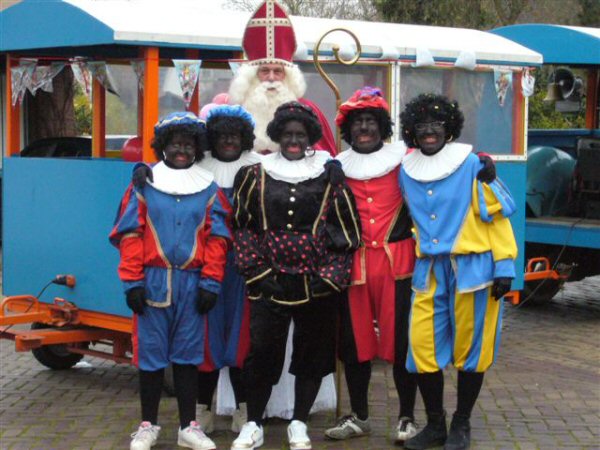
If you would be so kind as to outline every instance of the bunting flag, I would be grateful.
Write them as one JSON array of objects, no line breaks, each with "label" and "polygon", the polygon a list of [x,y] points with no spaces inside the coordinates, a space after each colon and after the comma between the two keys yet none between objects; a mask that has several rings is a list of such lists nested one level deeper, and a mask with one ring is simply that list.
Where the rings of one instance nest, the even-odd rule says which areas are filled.
[{"label": "bunting flag", "polygon": [[54,62],[47,66],[37,66],[32,76],[31,84],[28,88],[34,97],[39,89],[45,92],[52,93],[53,91],[53,86],[52,81],[62,70],[66,64],[61,62]]},{"label": "bunting flag", "polygon": [[75,78],[78,83],[87,97],[91,99],[91,84],[92,78],[86,62],[80,58],[75,58],[71,63],[71,68],[73,72]]},{"label": "bunting flag", "polygon": [[522,93],[524,97],[529,97],[534,94],[535,81],[535,77],[531,73],[530,68],[524,68],[522,75]]},{"label": "bunting flag", "polygon": [[37,63],[37,59],[21,59],[19,62],[19,66],[11,68],[11,87],[12,93],[11,100],[14,107],[17,103],[21,104],[28,88],[31,84],[32,79]]},{"label": "bunting flag", "polygon": [[145,61],[131,61],[130,63],[136,75],[138,82],[138,88],[143,91],[144,85],[144,77],[145,65]]},{"label": "bunting flag", "polygon": [[202,62],[201,60],[172,60],[175,67],[179,82],[182,90],[184,103],[185,103],[186,109],[189,108],[192,96],[196,87],[200,72],[200,69]]},{"label": "bunting flag", "polygon": [[497,95],[498,101],[500,106],[503,107],[505,102],[506,96],[510,87],[512,83],[512,71],[508,71],[499,69],[494,69],[494,82],[495,88]]},{"label": "bunting flag", "polygon": [[237,74],[238,70],[241,65],[241,63],[237,62],[231,62],[230,60],[229,65],[230,69],[235,77]]},{"label": "bunting flag", "polygon": [[116,90],[114,80],[109,69],[108,65],[103,61],[94,61],[92,62],[88,62],[87,65],[92,76],[103,86],[105,90],[117,96],[119,96]]}]

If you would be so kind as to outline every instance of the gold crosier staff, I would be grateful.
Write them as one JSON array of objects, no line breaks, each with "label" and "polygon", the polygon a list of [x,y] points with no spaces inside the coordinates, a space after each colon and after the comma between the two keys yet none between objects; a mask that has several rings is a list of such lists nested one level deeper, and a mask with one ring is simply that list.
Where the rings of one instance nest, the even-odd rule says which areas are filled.
[{"label": "gold crosier staff", "polygon": [[[341,105],[341,99],[339,89],[332,79],[324,71],[319,60],[319,52],[320,46],[324,38],[331,33],[338,31],[347,33],[354,39],[356,46],[356,52],[353,58],[349,60],[344,60],[339,54],[340,46],[336,44],[332,45],[332,50],[335,58],[338,63],[349,66],[353,65],[359,60],[361,53],[361,47],[360,42],[355,34],[344,28],[335,28],[328,31],[322,35],[315,45],[313,52],[313,59],[315,67],[321,76],[334,93],[336,100],[336,113]],[[340,359],[336,358],[336,367],[335,386],[337,403],[336,406],[336,416],[341,417],[341,377],[342,369]],[[341,152],[341,133],[339,127],[336,127],[336,145],[337,153]],[[340,326],[338,318],[337,326],[338,330]],[[339,336],[339,331],[337,334]]]}]

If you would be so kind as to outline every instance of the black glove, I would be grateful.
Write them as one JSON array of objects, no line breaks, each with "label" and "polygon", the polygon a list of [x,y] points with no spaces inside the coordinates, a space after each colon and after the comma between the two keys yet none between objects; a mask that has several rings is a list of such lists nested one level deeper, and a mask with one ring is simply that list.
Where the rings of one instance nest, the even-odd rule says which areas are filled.
[{"label": "black glove", "polygon": [[330,284],[326,282],[320,277],[315,277],[310,280],[309,285],[311,296],[315,297],[318,296],[323,296],[330,295],[337,291],[333,288]]},{"label": "black glove", "polygon": [[341,166],[341,163],[337,160],[332,159],[325,163],[325,170],[330,183],[333,185],[340,185],[344,183],[345,179],[345,175]]},{"label": "black glove", "polygon": [[198,312],[201,314],[205,314],[209,312],[215,305],[217,301],[218,295],[202,288],[199,288],[198,290],[196,303]]},{"label": "black glove", "polygon": [[281,298],[283,295],[283,289],[276,281],[273,277],[270,276],[256,282],[258,286],[257,286],[259,290],[266,299],[270,299],[272,295]]},{"label": "black glove", "polygon": [[495,278],[492,288],[492,294],[496,300],[498,300],[511,290],[512,279],[505,277],[501,277],[499,278]]},{"label": "black glove", "polygon": [[138,189],[144,188],[147,178],[151,182],[153,182],[153,178],[152,169],[146,165],[140,164],[134,171],[132,175],[132,182],[134,186]]},{"label": "black glove", "polygon": [[145,300],[146,295],[144,287],[133,287],[126,292],[126,301],[127,305],[134,313],[139,315],[143,315],[144,309],[146,305]]},{"label": "black glove", "polygon": [[478,172],[477,176],[477,180],[481,182],[489,183],[493,182],[496,178],[496,168],[494,163],[492,159],[489,155],[482,153],[478,153],[477,155],[479,158],[480,162],[484,164],[484,167]]}]

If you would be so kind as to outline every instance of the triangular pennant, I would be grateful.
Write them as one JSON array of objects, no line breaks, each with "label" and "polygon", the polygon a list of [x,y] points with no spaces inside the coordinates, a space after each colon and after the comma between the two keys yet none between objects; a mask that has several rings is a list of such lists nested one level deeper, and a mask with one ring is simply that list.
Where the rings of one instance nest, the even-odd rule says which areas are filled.
[{"label": "triangular pennant", "polygon": [[91,87],[92,77],[85,61],[79,58],[75,58],[71,63],[71,68],[73,72],[75,78],[78,83],[87,97],[91,99]]},{"label": "triangular pennant", "polygon": [[512,71],[503,70],[499,69],[494,69],[494,83],[496,91],[499,104],[503,108],[505,101],[507,93],[512,83]]},{"label": "triangular pennant", "polygon": [[145,61],[131,61],[130,63],[136,75],[138,82],[138,86],[140,90],[143,90],[144,86],[144,77],[145,65]]},{"label": "triangular pennant", "polygon": [[241,66],[241,63],[237,62],[231,62],[230,60],[229,65],[229,66],[235,78],[235,76],[236,76],[240,66]]},{"label": "triangular pennant", "polygon": [[55,62],[48,66],[38,66],[36,67],[32,77],[32,82],[30,87],[30,91],[35,97],[37,90],[41,89],[46,92],[51,93],[53,92],[52,80],[58,75],[65,66],[65,63]]},{"label": "triangular pennant", "polygon": [[524,68],[522,76],[522,93],[524,97],[529,97],[534,94],[535,81],[535,77],[531,73],[530,69]]},{"label": "triangular pennant", "polygon": [[32,79],[37,63],[37,59],[21,59],[19,62],[19,66],[11,68],[11,85],[12,95],[11,97],[12,105],[21,104],[27,90],[31,85]]},{"label": "triangular pennant", "polygon": [[183,98],[186,108],[189,108],[192,96],[196,87],[200,72],[200,69],[202,62],[201,60],[173,60],[180,85],[183,94]]},{"label": "triangular pennant", "polygon": [[93,77],[103,86],[105,90],[115,95],[119,96],[116,90],[114,81],[110,72],[108,65],[103,61],[95,61],[93,62],[88,62],[88,67]]}]

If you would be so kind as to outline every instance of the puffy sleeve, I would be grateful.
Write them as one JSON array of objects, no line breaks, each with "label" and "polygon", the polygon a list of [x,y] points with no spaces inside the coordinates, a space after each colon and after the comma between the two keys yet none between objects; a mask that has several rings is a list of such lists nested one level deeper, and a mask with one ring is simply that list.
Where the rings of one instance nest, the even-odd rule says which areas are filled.
[{"label": "puffy sleeve", "polygon": [[143,236],[146,224],[146,204],[142,195],[131,184],[127,189],[121,201],[109,239],[112,244],[119,249],[120,255],[120,260],[118,268],[118,274],[123,283],[123,287],[125,292],[132,288],[144,285],[144,272],[143,268],[144,258],[144,251]]},{"label": "puffy sleeve", "polygon": [[517,255],[517,245],[509,218],[516,210],[515,202],[507,187],[498,178],[490,183],[483,183],[475,180],[474,185],[473,206],[475,212],[487,226],[495,265],[494,278],[504,277],[515,278],[514,260]]},{"label": "puffy sleeve", "polygon": [[323,253],[319,258],[318,275],[338,291],[349,284],[352,256],[355,250],[359,248],[361,239],[361,231],[360,220],[353,195],[347,185],[344,183],[336,186],[330,185],[330,197],[326,220],[324,237],[325,244]]},{"label": "puffy sleeve", "polygon": [[234,183],[234,211],[233,220],[235,261],[239,271],[246,279],[247,284],[252,284],[268,275],[272,270],[269,266],[260,245],[261,226],[260,217],[260,208],[261,202],[259,196],[260,172],[258,164],[241,169],[236,176]]},{"label": "puffy sleeve", "polygon": [[221,282],[223,281],[227,256],[227,252],[231,241],[231,223],[232,209],[224,193],[218,187],[214,196],[207,206],[206,217],[203,231],[207,237],[204,252],[204,262],[200,276],[199,287],[211,292],[219,294],[221,287]]}]

